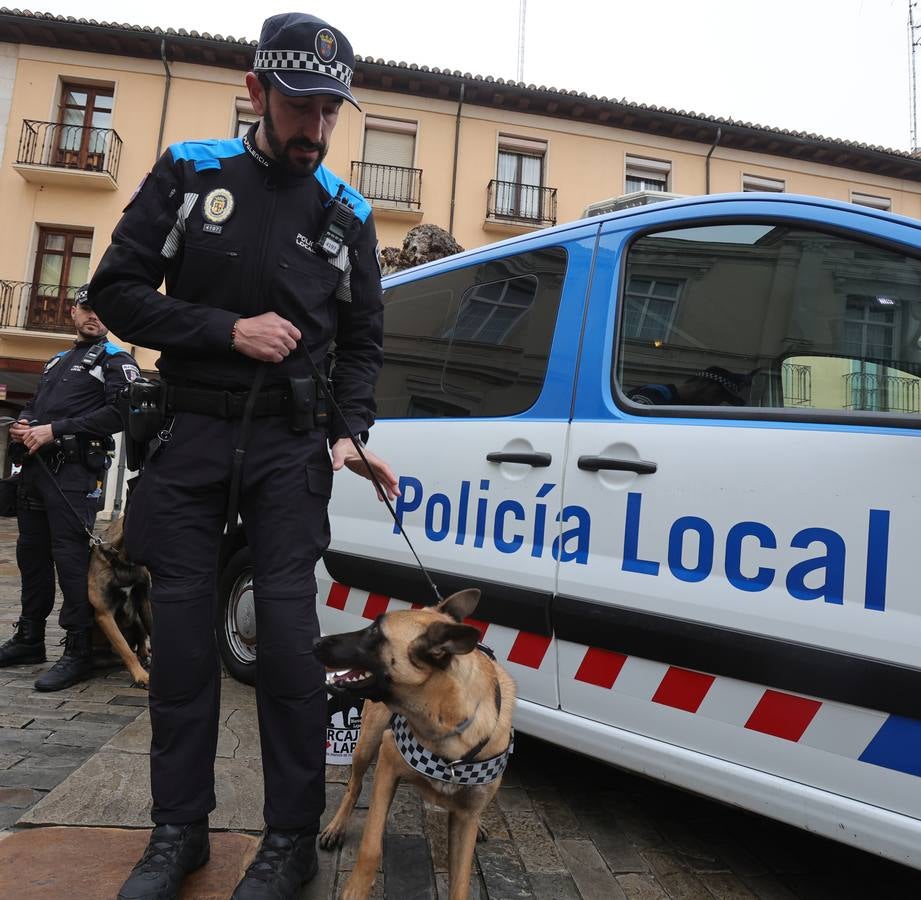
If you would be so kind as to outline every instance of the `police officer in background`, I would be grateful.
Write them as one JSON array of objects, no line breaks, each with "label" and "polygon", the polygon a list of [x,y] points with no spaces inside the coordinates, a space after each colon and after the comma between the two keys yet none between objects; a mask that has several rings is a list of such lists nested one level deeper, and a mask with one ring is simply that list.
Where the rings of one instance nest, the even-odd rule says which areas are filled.
[{"label": "police officer in background", "polygon": [[[225,522],[236,525],[236,499],[252,553],[259,648],[256,690],[265,788],[263,841],[233,898],[294,898],[317,870],[315,840],[325,801],[326,675],[312,653],[318,627],[314,565],[330,541],[327,511],[334,471],[345,467],[369,476],[348,432],[363,442],[374,418],[373,390],[382,361],[382,301],[375,232],[369,202],[322,165],[343,101],[357,105],[349,89],[354,67],[353,49],[341,31],[311,16],[291,12],[266,19],[246,86],[259,120],[242,139],[176,143],[161,157],[126,210],[91,284],[90,299],[120,335],[163,352],[158,363],[165,385],[165,421],[152,445],[127,518],[126,546],[131,557],[151,569],[154,622],[150,687],[152,818],[155,824],[147,850],[118,894],[123,899],[178,897],[181,879],[209,859],[208,814],[215,808],[214,773],[220,693],[220,667],[214,632],[218,559]],[[387,464],[366,450],[366,459],[388,496],[396,497],[397,479]],[[325,378],[333,345],[332,389],[342,416],[328,410],[316,377]],[[165,277],[166,294],[156,291]]]},{"label": "police officer in background", "polygon": [[106,339],[107,330],[87,301],[87,285],[78,289],[70,312],[78,335],[73,348],[55,355],[45,366],[35,394],[10,429],[11,456],[23,461],[17,502],[18,527],[17,560],[22,580],[21,613],[13,637],[0,647],[0,667],[45,662],[45,624],[55,602],[55,567],[63,596],[58,623],[66,630],[63,656],[34,682],[37,691],[57,691],[86,679],[92,674],[92,628],[95,617],[87,595],[89,539],[95,520],[112,435],[122,429],[122,422],[116,402],[125,386],[140,375],[134,357]]}]

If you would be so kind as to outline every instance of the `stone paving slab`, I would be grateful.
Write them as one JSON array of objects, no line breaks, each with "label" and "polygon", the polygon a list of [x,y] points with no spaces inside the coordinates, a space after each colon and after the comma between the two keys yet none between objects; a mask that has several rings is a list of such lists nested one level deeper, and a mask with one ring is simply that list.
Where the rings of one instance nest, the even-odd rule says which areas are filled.
[{"label": "stone paving slab", "polygon": [[[21,831],[0,842],[0,885],[15,885],[15,900],[97,900],[114,897],[146,846],[148,835],[147,831],[77,827],[73,828],[44,828]],[[211,835],[211,858],[205,866],[186,880],[181,895],[183,900],[227,900],[252,857],[258,843],[255,837],[241,834],[219,833]]]}]

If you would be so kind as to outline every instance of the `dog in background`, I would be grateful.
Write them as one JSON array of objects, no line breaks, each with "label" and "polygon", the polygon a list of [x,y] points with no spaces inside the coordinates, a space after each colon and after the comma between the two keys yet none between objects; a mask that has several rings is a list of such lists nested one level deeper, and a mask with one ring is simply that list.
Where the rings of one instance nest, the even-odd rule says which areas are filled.
[{"label": "dog in background", "polygon": [[146,568],[130,561],[125,553],[123,532],[125,518],[121,517],[113,521],[107,529],[102,543],[94,545],[91,551],[88,573],[88,596],[95,613],[96,627],[93,644],[97,647],[107,642],[120,658],[133,678],[134,686],[148,688],[149,676],[145,665],[149,664],[150,652],[149,638],[152,632],[152,620],[149,596],[151,578]]},{"label": "dog in background", "polygon": [[385,824],[398,782],[403,779],[416,785],[428,801],[448,810],[450,900],[467,900],[473,854],[480,827],[480,814],[498,790],[512,741],[511,721],[516,694],[514,681],[483,648],[478,649],[479,630],[462,622],[475,610],[481,592],[465,589],[431,608],[399,611],[380,616],[371,626],[360,631],[318,639],[314,653],[328,669],[347,669],[326,679],[332,690],[342,689],[366,699],[348,787],[336,814],[319,838],[321,848],[331,849],[341,843],[349,817],[360,794],[363,777],[369,765],[378,757],[370,807],[354,870],[341,895],[344,900],[363,900],[369,896],[381,856]]}]

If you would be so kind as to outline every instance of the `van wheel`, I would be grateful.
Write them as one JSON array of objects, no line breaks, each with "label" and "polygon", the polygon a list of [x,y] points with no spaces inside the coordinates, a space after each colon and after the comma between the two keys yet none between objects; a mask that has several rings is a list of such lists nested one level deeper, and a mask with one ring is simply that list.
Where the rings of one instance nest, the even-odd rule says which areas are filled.
[{"label": "van wheel", "polygon": [[223,662],[232,677],[249,685],[255,685],[257,648],[255,607],[252,588],[253,572],[251,554],[248,547],[244,547],[231,558],[220,579],[216,631],[219,650]]}]

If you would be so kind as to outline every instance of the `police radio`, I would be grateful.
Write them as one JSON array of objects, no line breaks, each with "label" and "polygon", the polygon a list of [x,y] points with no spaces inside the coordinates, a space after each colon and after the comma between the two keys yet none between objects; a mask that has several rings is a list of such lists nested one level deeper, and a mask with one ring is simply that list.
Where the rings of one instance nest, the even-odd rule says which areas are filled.
[{"label": "police radio", "polygon": [[342,195],[342,188],[340,185],[339,193],[327,203],[327,214],[323,229],[315,244],[315,249],[321,254],[330,259],[338,256],[347,240],[356,218],[353,208]]}]

